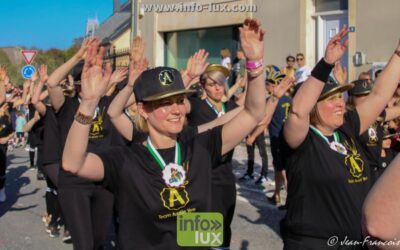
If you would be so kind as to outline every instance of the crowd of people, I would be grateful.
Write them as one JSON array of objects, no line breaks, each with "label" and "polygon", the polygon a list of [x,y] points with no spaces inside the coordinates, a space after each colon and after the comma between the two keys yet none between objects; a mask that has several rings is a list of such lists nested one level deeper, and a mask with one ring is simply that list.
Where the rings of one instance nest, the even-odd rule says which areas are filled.
[{"label": "crowd of people", "polygon": [[[347,49],[347,27],[343,28],[328,44],[323,58],[312,68],[306,65],[304,53],[286,56],[287,66],[266,65],[264,55],[264,30],[256,19],[246,19],[239,29],[241,48],[236,52],[237,60],[231,63],[229,49],[221,49],[221,64],[208,64],[208,52],[201,48],[188,59],[187,67],[180,71],[170,67],[149,67],[149,61],[144,54],[145,42],[139,37],[135,37],[131,46],[129,67],[112,70],[110,63],[103,60],[105,52],[98,37],[86,39],[77,53],[49,75],[45,64],[19,88],[10,83],[5,66],[0,66],[0,203],[6,200],[5,188],[8,145],[25,146],[30,153],[31,169],[38,168],[38,177],[46,180],[46,230],[51,237],[58,237],[64,225],[63,241],[72,241],[74,249],[103,249],[107,242],[110,228],[115,232],[118,247],[122,249],[178,249],[176,215],[180,212],[218,212],[224,216],[224,240],[222,245],[212,249],[229,249],[231,238],[231,225],[236,204],[236,178],[232,171],[233,150],[240,142],[245,141],[248,154],[247,172],[238,181],[254,180],[254,147],[258,147],[262,161],[261,173],[255,184],[264,184],[269,181],[265,134],[269,135],[275,179],[275,194],[265,200],[286,209],[286,214],[280,225],[285,249],[365,249],[364,245],[330,247],[326,242],[332,236],[359,242],[369,235],[381,241],[393,239],[400,234],[398,226],[387,224],[399,218],[397,196],[400,159],[394,159],[400,148],[398,141],[400,108],[400,44],[386,66],[372,78],[370,72],[363,72],[358,79],[347,80],[347,70],[338,63]],[[288,190],[286,204],[281,204],[281,188]]]}]

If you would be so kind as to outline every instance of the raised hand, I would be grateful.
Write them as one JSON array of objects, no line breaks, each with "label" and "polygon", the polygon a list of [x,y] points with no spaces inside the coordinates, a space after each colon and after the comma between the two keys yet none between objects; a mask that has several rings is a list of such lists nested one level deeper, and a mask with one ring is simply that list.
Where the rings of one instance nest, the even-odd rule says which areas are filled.
[{"label": "raised hand", "polygon": [[289,76],[286,76],[285,78],[281,80],[281,81],[278,85],[274,86],[273,91],[273,95],[277,97],[277,98],[281,98],[294,84],[294,78]]},{"label": "raised hand", "polygon": [[335,66],[333,70],[333,74],[338,83],[341,85],[345,84],[347,80],[347,71],[346,67],[342,67],[339,61],[335,64]]},{"label": "raised hand", "polygon": [[198,51],[192,56],[188,60],[186,72],[190,77],[192,79],[196,77],[201,75],[205,70],[209,64],[206,61],[208,57],[209,53],[204,50],[205,49],[201,49]]},{"label": "raised hand", "polygon": [[5,66],[1,65],[0,66],[0,81],[5,81],[5,79],[7,76],[7,71]]},{"label": "raised hand", "polygon": [[85,59],[88,50],[93,44],[97,44],[97,47],[100,43],[100,42],[99,38],[95,37],[91,38],[88,38],[84,40],[80,48],[76,54],[77,58],[80,59]]},{"label": "raised hand", "polygon": [[48,78],[47,67],[47,65],[43,64],[39,67],[39,71],[40,83],[46,83]]},{"label": "raised hand", "polygon": [[122,68],[120,68],[114,71],[111,76],[110,80],[110,84],[113,85],[123,81],[127,76],[128,70],[128,68],[126,67]]},{"label": "raised hand", "polygon": [[136,80],[142,72],[146,70],[148,68],[149,62],[147,59],[148,58],[142,58],[136,63],[131,62],[129,66],[129,72],[128,85],[132,87],[133,87]]},{"label": "raised hand", "polygon": [[36,70],[32,75],[30,80],[32,80],[32,82],[36,82],[38,78],[38,74]]},{"label": "raised hand", "polygon": [[246,57],[248,61],[253,61],[262,60],[264,53],[264,42],[263,40],[265,32],[261,27],[261,23],[255,19],[246,19],[242,27],[239,27],[240,34],[240,38],[241,46]]},{"label": "raised hand", "polygon": [[340,32],[333,37],[332,37],[327,46],[325,52],[324,60],[328,63],[331,64],[335,64],[344,54],[348,46],[349,42],[350,41],[346,40],[342,43],[341,40],[347,35],[349,31],[346,25],[344,25]]},{"label": "raised hand", "polygon": [[112,70],[111,68],[111,64],[107,63],[103,73],[102,67],[105,50],[103,46],[97,51],[99,43],[93,42],[88,49],[87,52],[81,78],[81,86],[80,99],[87,101],[97,101],[105,94],[107,90],[107,86],[110,79]]},{"label": "raised hand", "polygon": [[131,45],[130,56],[130,61],[136,63],[138,63],[141,58],[143,58],[145,44],[140,36],[136,36],[133,40]]}]

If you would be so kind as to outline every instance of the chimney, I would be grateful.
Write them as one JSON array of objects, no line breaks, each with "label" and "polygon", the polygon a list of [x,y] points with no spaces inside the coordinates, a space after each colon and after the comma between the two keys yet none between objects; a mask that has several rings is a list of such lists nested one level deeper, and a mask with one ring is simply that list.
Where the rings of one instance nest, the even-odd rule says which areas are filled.
[{"label": "chimney", "polygon": [[120,0],[114,0],[114,13],[120,12]]}]

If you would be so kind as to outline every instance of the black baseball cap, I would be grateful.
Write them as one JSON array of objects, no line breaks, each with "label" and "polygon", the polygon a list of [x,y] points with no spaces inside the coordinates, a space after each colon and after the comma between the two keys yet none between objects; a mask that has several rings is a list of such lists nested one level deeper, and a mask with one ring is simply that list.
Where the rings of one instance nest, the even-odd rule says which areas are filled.
[{"label": "black baseball cap", "polygon": [[182,94],[193,93],[193,90],[185,89],[183,81],[181,75],[179,71],[173,68],[167,67],[157,67],[145,71],[136,79],[133,90],[135,94],[136,100],[137,102],[148,101],[153,101],[163,99],[172,96]]},{"label": "black baseball cap", "polygon": [[355,96],[366,95],[370,93],[372,89],[371,85],[369,84],[367,80],[356,80],[351,83],[354,84],[354,88],[348,91],[349,96]]},{"label": "black baseball cap", "polygon": [[[346,91],[352,88],[353,88],[354,84],[350,83],[351,84],[344,84],[340,85],[331,77],[330,76],[328,80],[325,84],[319,98],[318,97],[318,101],[320,101],[324,99],[337,93],[345,92]],[[301,82],[295,85],[294,95],[297,93],[298,89],[302,86],[304,82]]]}]

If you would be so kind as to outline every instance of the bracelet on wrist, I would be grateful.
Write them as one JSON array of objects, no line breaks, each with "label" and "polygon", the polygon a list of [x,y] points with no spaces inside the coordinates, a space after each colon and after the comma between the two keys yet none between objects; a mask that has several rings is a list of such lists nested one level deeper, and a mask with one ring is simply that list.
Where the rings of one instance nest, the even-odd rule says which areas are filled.
[{"label": "bracelet on wrist", "polygon": [[74,118],[75,120],[76,121],[81,124],[86,125],[91,125],[93,120],[93,116],[87,115],[84,114],[79,111],[78,111],[75,116]]},{"label": "bracelet on wrist", "polygon": [[254,78],[258,77],[259,75],[263,74],[264,70],[264,69],[261,65],[261,67],[251,70],[248,70],[247,72],[249,77]]},{"label": "bracelet on wrist", "polygon": [[252,70],[262,67],[263,63],[263,61],[261,58],[260,60],[254,61],[247,61],[246,63],[246,67],[248,70]]},{"label": "bracelet on wrist", "polygon": [[312,71],[310,75],[321,81],[325,83],[328,81],[329,77],[330,74],[334,66],[334,64],[330,64],[328,63],[322,58],[315,66]]}]

